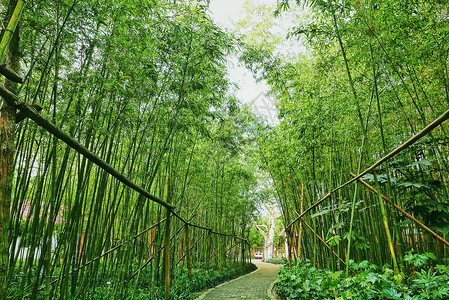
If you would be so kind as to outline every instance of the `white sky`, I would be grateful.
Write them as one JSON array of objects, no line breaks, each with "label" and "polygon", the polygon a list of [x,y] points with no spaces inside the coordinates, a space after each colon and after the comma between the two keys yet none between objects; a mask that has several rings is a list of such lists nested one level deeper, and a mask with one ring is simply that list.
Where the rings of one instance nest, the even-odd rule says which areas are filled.
[{"label": "white sky", "polygon": [[[235,95],[245,103],[251,103],[256,114],[266,118],[270,124],[276,124],[279,122],[276,115],[276,111],[273,100],[268,98],[264,95],[268,90],[268,86],[262,82],[256,83],[251,72],[244,67],[239,66],[237,57],[230,57],[228,64],[228,69],[230,80],[238,84],[239,88]],[[222,26],[230,31],[233,31],[233,22],[237,22],[242,17],[244,0],[211,0],[210,6],[211,16],[217,25]],[[272,5],[276,4],[277,0],[251,0],[252,4],[263,5]],[[259,208],[262,216],[267,215],[269,211],[263,206]],[[280,214],[279,209],[275,208],[276,212]]]},{"label": "white sky", "polygon": [[[247,1],[241,0],[211,0],[209,8],[213,15],[214,20],[218,25],[223,25],[229,29],[232,25],[232,21],[237,21],[242,13],[243,4]],[[251,3],[255,5],[273,5],[277,3],[277,0],[252,0]]]},{"label": "white sky", "polygon": [[[236,57],[230,57],[228,64],[228,69],[230,80],[238,84],[239,88],[235,95],[245,103],[249,103],[260,100],[268,90],[268,86],[262,82],[256,83],[251,72],[244,67],[240,66]],[[212,17],[216,24],[221,26],[233,32],[233,22],[237,22],[242,17],[244,0],[211,0],[209,9]],[[253,0],[252,3],[259,5],[272,5],[276,4],[277,0]],[[274,111],[270,111],[266,117],[270,118]],[[274,110],[274,105],[270,105]]]},{"label": "white sky", "polygon": [[[279,123],[276,113],[276,108],[273,100],[265,96],[269,89],[265,82],[256,82],[251,72],[244,67],[240,65],[236,57],[229,57],[228,62],[228,72],[230,80],[238,85],[238,89],[234,94],[244,103],[251,103],[257,116],[264,117],[270,123],[274,125]],[[235,32],[235,23],[244,18],[245,13],[243,7],[246,1],[244,0],[211,0],[209,8],[210,15],[216,24],[223,27],[231,32]],[[282,17],[273,19],[275,23],[270,30],[272,34],[279,37],[286,36],[290,28],[294,27],[297,22],[305,16],[303,7],[300,11],[296,10],[292,15],[287,12],[282,13]],[[295,40],[286,40],[279,44],[274,45],[274,54],[278,54],[289,57],[304,54],[307,52],[305,47],[301,41]],[[269,6],[273,7],[277,4],[277,0],[248,0],[252,7],[261,6]]]}]

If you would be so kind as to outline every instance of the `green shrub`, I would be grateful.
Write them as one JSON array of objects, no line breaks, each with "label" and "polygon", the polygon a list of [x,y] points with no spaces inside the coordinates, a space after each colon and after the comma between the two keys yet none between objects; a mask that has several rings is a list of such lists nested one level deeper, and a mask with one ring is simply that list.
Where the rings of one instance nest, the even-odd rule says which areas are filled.
[{"label": "green shrub", "polygon": [[225,282],[250,272],[258,268],[253,264],[247,264],[243,265],[234,264],[218,269],[212,268],[192,269],[192,283],[189,279],[187,270],[181,269],[176,272],[170,292],[170,299],[193,299],[201,292]]},{"label": "green shrub", "polygon": [[282,264],[282,265],[287,263],[288,262],[287,259],[283,258],[271,258],[273,259],[262,260],[265,262],[275,264]]},{"label": "green shrub", "polygon": [[[170,294],[170,299],[193,299],[199,296],[203,291],[240,276],[251,272],[257,269],[256,265],[248,263],[244,264],[238,263],[230,262],[226,265],[219,268],[213,267],[204,267],[192,269],[192,281],[189,280],[187,269],[178,268],[174,271],[171,277]],[[92,287],[82,291],[86,299],[105,300],[114,298],[127,300],[152,299],[156,300],[165,299],[164,286],[155,286],[153,282],[153,276],[150,270],[145,269],[140,272],[139,276],[130,281],[122,282],[118,282],[115,273],[103,273],[98,275],[92,284]],[[32,286],[21,286],[19,279],[26,275],[19,268],[15,268],[13,279],[9,283],[7,299],[18,299],[31,292]],[[68,300],[79,299],[79,295],[68,296]],[[42,292],[37,294],[37,299],[43,299],[44,294]],[[69,279],[69,291],[72,283]]]},{"label": "green shrub", "polygon": [[411,300],[432,299],[449,299],[449,267],[440,265],[434,268],[423,269],[432,259],[432,255],[425,254],[430,258],[426,259],[421,255],[409,253],[407,261],[416,265],[422,271],[402,276],[395,276],[393,271],[388,264],[381,268],[366,261],[358,263],[350,262],[350,267],[354,272],[353,276],[345,278],[343,271],[333,272],[329,270],[317,269],[311,265],[309,261],[302,262],[291,267],[286,266],[282,267],[275,285],[276,291],[281,299],[407,299]]},{"label": "green shrub", "polygon": [[[170,294],[170,299],[193,299],[197,297],[204,291],[215,286],[232,279],[248,273],[258,268],[253,264],[248,263],[243,265],[231,263],[231,264],[219,268],[207,267],[192,269],[192,281],[189,280],[187,269],[177,269],[174,273],[171,279]],[[164,286],[153,287],[152,282],[152,277],[150,272],[142,271],[136,284],[132,281],[125,287],[122,294],[127,295],[124,299],[165,299]],[[90,299],[111,299],[113,290],[111,286],[107,286],[106,280],[111,280],[107,275],[104,279],[98,280],[99,286],[96,287],[95,292]]]}]

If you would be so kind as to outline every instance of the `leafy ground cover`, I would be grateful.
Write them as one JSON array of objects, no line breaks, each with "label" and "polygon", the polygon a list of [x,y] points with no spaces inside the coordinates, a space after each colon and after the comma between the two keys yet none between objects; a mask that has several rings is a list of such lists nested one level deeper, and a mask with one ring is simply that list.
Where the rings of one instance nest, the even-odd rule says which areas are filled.
[{"label": "leafy ground cover", "polygon": [[434,257],[432,253],[418,254],[408,253],[404,259],[408,264],[407,274],[395,275],[390,265],[386,264],[382,268],[365,260],[359,263],[350,261],[350,267],[354,271],[352,275],[346,278],[343,271],[332,272],[331,270],[314,268],[309,261],[299,262],[291,267],[285,266],[281,268],[278,278],[275,284],[276,291],[281,299],[407,299],[411,300],[432,299],[449,299],[449,267],[444,265],[431,266]]},{"label": "leafy ground cover", "polygon": [[[175,273],[171,281],[170,294],[170,299],[193,299],[197,297],[206,290],[227,281],[251,272],[258,268],[252,263],[240,264],[236,263],[218,268],[202,268],[192,269],[192,281],[189,280],[187,269],[178,269]],[[136,285],[130,284],[130,288],[124,299],[164,299],[164,286],[152,288],[152,277],[150,271],[146,274],[142,274]],[[101,287],[97,288],[92,299],[102,300],[111,299],[113,291],[107,283]]]},{"label": "leafy ground cover", "polygon": [[[124,299],[124,300],[147,299],[156,300],[165,299],[164,283],[155,279],[151,270],[143,270],[138,277],[124,284],[123,283],[115,284],[117,279],[114,274],[101,274],[95,280],[94,286],[82,292],[82,294],[72,294],[67,299],[91,299],[95,300]],[[193,299],[197,297],[206,290],[222,283],[254,271],[258,268],[252,263],[230,263],[219,267],[201,267],[192,269],[192,281],[189,280],[187,268],[177,268],[170,280],[170,299],[184,300]],[[16,273],[9,285],[7,299],[19,299],[21,294],[19,290],[20,288],[20,278],[21,274]],[[31,287],[25,287],[25,294],[31,293]],[[42,293],[37,295],[37,299],[44,299],[44,294]]]}]

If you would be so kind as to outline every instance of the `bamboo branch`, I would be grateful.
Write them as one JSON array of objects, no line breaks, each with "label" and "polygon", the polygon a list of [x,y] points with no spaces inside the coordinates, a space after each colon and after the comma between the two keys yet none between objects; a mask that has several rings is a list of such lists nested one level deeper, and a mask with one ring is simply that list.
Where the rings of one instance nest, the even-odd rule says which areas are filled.
[{"label": "bamboo branch", "polygon": [[4,75],[6,78],[14,82],[22,84],[24,81],[24,79],[14,71],[6,66],[6,64],[0,64],[0,74]]},{"label": "bamboo branch", "polygon": [[[112,248],[100,255],[87,262],[83,265],[70,272],[69,273],[68,275],[72,274],[72,273],[80,270],[103,257],[122,247],[127,242],[124,242]],[[135,235],[132,239],[133,240],[152,229],[158,225],[166,220],[166,217],[158,222],[152,225],[148,228]],[[49,286],[54,284],[60,280],[60,276],[46,285],[38,289],[37,288],[37,292],[41,291],[45,289]],[[24,297],[26,298],[32,295],[30,294],[29,294]]]},{"label": "bamboo branch", "polygon": [[[322,239],[308,223],[303,219],[300,220],[316,235],[316,236],[331,252],[345,265],[346,265],[345,261],[342,260],[337,253],[333,251],[329,245]],[[293,209],[294,212],[298,215],[300,214],[295,210]]]},{"label": "bamboo branch", "polygon": [[323,240],[307,222],[303,219],[300,220],[315,234],[315,235],[334,255],[345,265],[346,265],[345,261],[342,260],[337,253],[333,251],[329,245]]},{"label": "bamboo branch", "polygon": [[364,171],[357,175],[352,179],[328,192],[327,194],[318,200],[312,205],[309,207],[289,224],[286,228],[290,228],[293,224],[303,217],[304,215],[327,199],[334,193],[344,187],[356,181],[366,174],[383,164],[386,161],[392,158],[413,144],[426,135],[449,118],[449,110],[448,110],[422,130],[400,146],[395,149],[372,165]]},{"label": "bamboo branch", "polygon": [[[435,238],[442,242],[443,243],[448,247],[449,247],[449,242],[445,240],[436,233],[422,223],[404,210],[400,207],[394,203],[394,207],[400,212],[419,226],[429,233]],[[370,190],[377,194],[378,194],[378,191],[361,179],[357,180],[364,185]],[[385,196],[381,195],[382,199],[389,203],[390,204],[392,204],[391,200]],[[353,177],[355,177],[356,176],[352,173],[349,174]]]},{"label": "bamboo branch", "polygon": [[125,176],[116,170],[110,165],[95,154],[82,145],[77,141],[62,131],[51,122],[46,119],[25,103],[20,103],[17,97],[8,90],[2,85],[0,85],[0,96],[2,96],[9,105],[14,106],[22,112],[23,112],[25,116],[31,119],[47,131],[65,143],[73,149],[104,170],[112,176],[144,197],[157,203],[171,210],[175,208],[173,205],[168,203],[149,193],[148,191],[134,183]]}]

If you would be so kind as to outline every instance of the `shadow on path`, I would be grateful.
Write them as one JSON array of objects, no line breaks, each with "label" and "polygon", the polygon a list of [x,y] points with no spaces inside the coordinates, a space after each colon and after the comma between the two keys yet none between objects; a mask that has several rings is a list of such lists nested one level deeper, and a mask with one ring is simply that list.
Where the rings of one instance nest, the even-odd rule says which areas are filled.
[{"label": "shadow on path", "polygon": [[231,281],[212,289],[200,296],[197,300],[202,299],[208,300],[211,299],[270,299],[268,292],[271,285],[276,279],[278,270],[281,266],[262,262],[258,260],[251,261],[260,268],[257,271],[243,276]]}]

